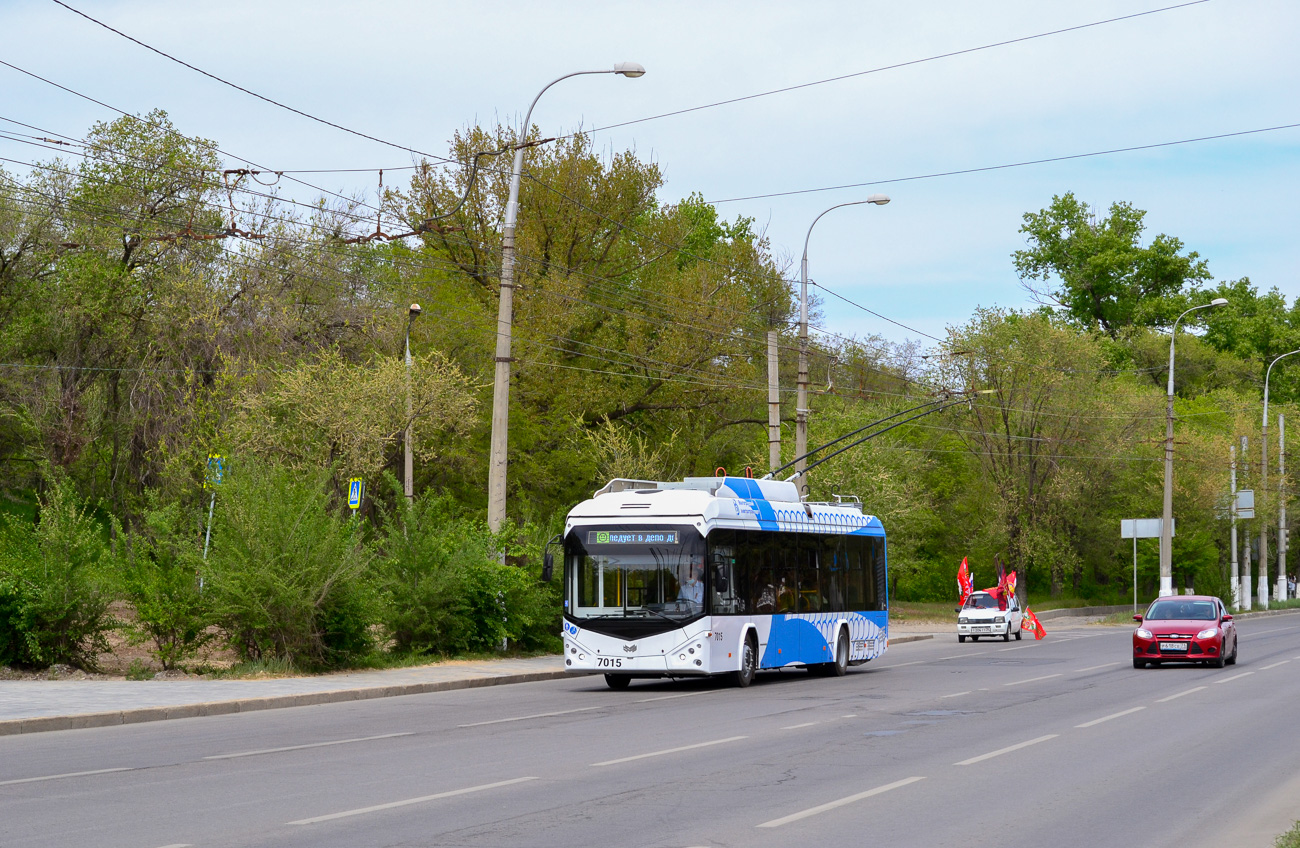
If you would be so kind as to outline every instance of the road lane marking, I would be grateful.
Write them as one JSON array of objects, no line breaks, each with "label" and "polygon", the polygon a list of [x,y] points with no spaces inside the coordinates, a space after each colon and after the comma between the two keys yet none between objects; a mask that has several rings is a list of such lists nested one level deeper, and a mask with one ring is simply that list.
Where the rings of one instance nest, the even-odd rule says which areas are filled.
[{"label": "road lane marking", "polygon": [[539,779],[530,776],[455,790],[393,802],[336,813],[288,822],[287,825],[306,825],[374,812],[487,790]]},{"label": "road lane marking", "polygon": [[1094,726],[1113,719],[1132,714],[1147,708],[1144,706],[1139,706],[1074,726],[1077,728],[1086,728]]},{"label": "road lane marking", "polygon": [[1156,703],[1164,703],[1207,688],[1206,686],[1200,686],[1157,700]]},{"label": "road lane marking", "polygon": [[808,722],[780,728],[782,729],[797,729],[812,726],[819,722]]},{"label": "road lane marking", "polygon": [[0,781],[0,786],[21,784],[68,778],[136,770],[130,767],[113,768],[44,776]]},{"label": "road lane marking", "polygon": [[529,720],[546,717],[550,717],[608,708],[614,706],[613,704],[550,712],[514,717],[457,725],[458,728],[468,728],[480,726]]},{"label": "road lane marking", "polygon": [[936,659],[943,660],[957,658],[963,658],[969,656],[975,656],[987,653],[989,651],[978,651],[976,652],[970,652],[957,655],[952,655],[938,658]]},{"label": "road lane marking", "polygon": [[954,765],[961,766],[970,765],[1046,741],[1057,737],[1060,734],[1049,734],[1024,742],[1013,745],[985,754],[955,763]]},{"label": "road lane marking", "polygon": [[1270,630],[1256,632],[1252,631],[1249,636],[1253,637],[1296,629],[1295,627],[1284,627],[1282,628],[1277,628]]},{"label": "road lane marking", "polygon": [[1224,678],[1215,682],[1216,684],[1220,684],[1232,681],[1252,674],[1255,672],[1247,671],[1230,677]]},{"label": "road lane marking", "polygon": [[1080,673],[1121,664],[1117,662],[1111,662],[1080,669],[1073,673]]},{"label": "road lane marking", "polygon": [[911,661],[904,663],[894,664],[882,666],[884,668],[895,668],[925,663],[927,661]]},{"label": "road lane marking", "polygon": [[1036,647],[1035,643],[1030,643],[1030,644],[1019,646],[997,649],[1000,652],[1020,650]]},{"label": "road lane marking", "polygon": [[1003,684],[1003,686],[1012,686],[1049,679],[1060,676],[1062,676],[1060,672],[1055,674],[1047,675],[1009,683]]},{"label": "road lane marking", "polygon": [[849,715],[845,715],[841,716],[841,718],[850,719],[848,718],[853,718],[857,717],[857,714],[847,714]]},{"label": "road lane marking", "polygon": [[700,692],[692,692],[675,694],[652,697],[634,701],[634,703],[642,703],[681,698],[716,694],[716,691],[704,691]]},{"label": "road lane marking", "polygon": [[324,747],[414,735],[413,732],[396,733],[323,742],[248,751],[227,754],[207,756],[202,759],[206,760],[218,760],[238,758],[258,755]]},{"label": "road lane marking", "polygon": [[948,695],[941,696],[941,699],[957,697],[964,695],[970,694],[970,691],[964,691],[966,692],[961,692]]},{"label": "road lane marking", "polygon": [[1259,670],[1268,670],[1287,663],[1291,660],[1283,660],[1263,667]]},{"label": "road lane marking", "polygon": [[728,738],[701,743],[621,758],[608,761],[593,763],[593,767],[605,766],[675,753],[732,742],[749,738],[745,736],[735,736]]},{"label": "road lane marking", "polygon": [[757,825],[760,828],[774,828],[843,806],[923,780],[924,777],[916,776],[901,780],[834,801],[830,802]]},{"label": "road lane marking", "polygon": [[187,843],[176,843],[163,846],[160,848],[192,848],[192,845]]}]

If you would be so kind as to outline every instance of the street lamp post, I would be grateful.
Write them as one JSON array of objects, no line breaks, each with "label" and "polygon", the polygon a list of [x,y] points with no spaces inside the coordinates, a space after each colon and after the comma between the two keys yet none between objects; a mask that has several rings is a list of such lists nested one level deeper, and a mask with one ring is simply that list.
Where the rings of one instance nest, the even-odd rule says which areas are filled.
[{"label": "street lamp post", "polygon": [[[1261,453],[1261,469],[1260,488],[1262,493],[1267,492],[1268,454],[1268,423],[1269,382],[1272,368],[1281,359],[1300,353],[1300,349],[1281,355],[1273,359],[1266,370],[1266,377],[1264,385]],[[1267,558],[1268,546],[1266,521],[1261,520],[1259,537],[1260,589],[1261,608],[1268,609],[1267,574]],[[1286,599],[1286,576],[1279,565],[1279,575],[1275,599],[1280,602]],[[1283,539],[1279,539],[1279,550],[1284,543]]]},{"label": "street lamp post", "polygon": [[405,337],[406,402],[406,425],[404,433],[404,494],[409,506],[413,501],[413,471],[412,442],[413,410],[411,376],[412,360],[410,342],[411,329],[414,321],[422,312],[419,303],[411,303],[408,309],[408,320]]},{"label": "street lamp post", "polygon": [[807,232],[801,263],[800,323],[799,338],[799,359],[796,410],[795,478],[799,480],[800,495],[808,495],[808,485],[804,473],[807,461],[803,458],[807,452],[808,392],[809,380],[808,363],[808,246],[812,231],[818,221],[830,211],[847,206],[870,204],[881,206],[890,203],[890,198],[882,194],[873,194],[864,200],[844,203],[826,209],[815,218]]},{"label": "street lamp post", "polygon": [[639,63],[618,63],[611,69],[572,72],[559,77],[541,89],[527,111],[522,129],[515,145],[512,173],[503,229],[502,246],[502,263],[498,312],[488,492],[488,525],[494,532],[499,530],[505,518],[507,469],[509,387],[511,356],[515,254],[515,236],[522,165],[533,109],[540,98],[550,87],[565,79],[580,75],[613,73],[636,79],[646,73]]},{"label": "street lamp post", "polygon": [[1216,298],[1209,303],[1187,309],[1172,324],[1167,389],[1167,405],[1164,474],[1163,505],[1159,558],[1160,562],[1160,584],[1159,595],[1163,597],[1174,594],[1172,583],[1172,515],[1174,391],[1174,345],[1178,323],[1187,315],[1196,310],[1229,305],[1225,298]]}]

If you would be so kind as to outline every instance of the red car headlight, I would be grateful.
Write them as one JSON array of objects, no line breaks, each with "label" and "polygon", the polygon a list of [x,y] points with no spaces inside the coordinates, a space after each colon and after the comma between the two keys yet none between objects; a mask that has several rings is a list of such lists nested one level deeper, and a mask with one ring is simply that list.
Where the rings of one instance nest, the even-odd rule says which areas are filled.
[{"label": "red car headlight", "polygon": [[1150,631],[1144,628],[1138,628],[1136,631],[1136,636],[1145,639],[1152,639],[1153,635]]},{"label": "red car headlight", "polygon": [[1208,628],[1198,633],[1196,637],[1198,639],[1207,639],[1215,637],[1218,633],[1218,628]]}]

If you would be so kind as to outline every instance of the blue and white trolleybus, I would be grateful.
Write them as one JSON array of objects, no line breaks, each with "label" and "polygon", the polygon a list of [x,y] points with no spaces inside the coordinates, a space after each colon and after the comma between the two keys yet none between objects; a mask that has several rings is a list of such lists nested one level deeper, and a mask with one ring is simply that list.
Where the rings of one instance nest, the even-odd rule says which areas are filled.
[{"label": "blue and white trolleybus", "polygon": [[610,688],[625,688],[633,678],[687,677],[727,674],[738,686],[748,686],[759,669],[801,667],[834,676],[885,653],[888,637],[886,533],[879,519],[863,512],[856,498],[829,503],[802,502],[794,482],[722,476],[668,482],[616,479],[571,510],[564,535],[564,653],[566,670],[576,674],[604,674]]}]

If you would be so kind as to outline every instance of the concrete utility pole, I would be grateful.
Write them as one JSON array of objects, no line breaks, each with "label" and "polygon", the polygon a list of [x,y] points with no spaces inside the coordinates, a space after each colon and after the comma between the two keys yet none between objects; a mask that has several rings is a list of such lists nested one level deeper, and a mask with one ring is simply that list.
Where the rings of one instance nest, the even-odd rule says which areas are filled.
[{"label": "concrete utility pole", "polygon": [[1172,583],[1172,530],[1173,452],[1174,438],[1173,431],[1175,343],[1177,328],[1183,317],[1197,310],[1227,305],[1228,301],[1223,298],[1216,298],[1209,303],[1186,310],[1175,319],[1171,333],[1167,388],[1167,421],[1165,445],[1164,479],[1162,525],[1159,556],[1160,568],[1160,584],[1158,596],[1162,597],[1174,594]]},{"label": "concrete utility pole", "polygon": [[768,399],[768,417],[769,471],[774,470],[781,465],[780,400],[779,391],[778,348],[778,331],[770,330],[767,335]]},{"label": "concrete utility pole", "polygon": [[[1241,564],[1241,574],[1240,597],[1241,609],[1248,611],[1252,609],[1251,584],[1251,562],[1249,533],[1247,531],[1244,535],[1244,557]],[[1249,466],[1248,457],[1248,437],[1241,436],[1241,454],[1243,465],[1243,474]]]},{"label": "concrete utility pole", "polygon": [[1278,555],[1278,578],[1277,599],[1280,603],[1287,601],[1287,574],[1286,555],[1289,542],[1287,535],[1286,520],[1285,463],[1284,434],[1284,415],[1279,415],[1278,429],[1279,447],[1279,480],[1278,484],[1279,494]]},{"label": "concrete utility pole", "polygon": [[1234,609],[1240,608],[1239,581],[1238,541],[1237,532],[1237,509],[1236,450],[1235,446],[1230,445],[1230,514],[1231,520],[1230,543],[1230,552],[1232,604]]},{"label": "concrete utility pole", "polygon": [[803,458],[807,453],[808,391],[809,380],[807,355],[808,351],[808,246],[812,231],[818,221],[830,211],[847,206],[869,204],[882,206],[890,203],[890,198],[882,194],[873,194],[865,200],[838,204],[825,210],[814,219],[807,233],[801,261],[801,277],[799,357],[796,410],[795,480],[797,478],[800,495],[807,496],[809,489],[804,473],[807,461]]},{"label": "concrete utility pole", "polygon": [[635,63],[620,63],[608,70],[579,71],[564,75],[547,84],[535,97],[526,114],[522,128],[516,142],[502,237],[502,265],[498,311],[488,491],[488,523],[491,530],[500,531],[506,512],[509,388],[512,338],[514,274],[515,264],[515,236],[518,208],[518,199],[524,153],[531,124],[531,114],[540,97],[552,86],[562,80],[579,75],[612,73],[635,79],[645,74],[645,68]]},{"label": "concrete utility pole", "polygon": [[411,377],[412,361],[410,342],[411,329],[414,321],[422,312],[419,303],[411,303],[408,309],[408,321],[405,338],[406,402],[406,416],[407,422],[404,434],[404,494],[409,506],[413,501],[413,468],[412,445],[413,410]]}]

